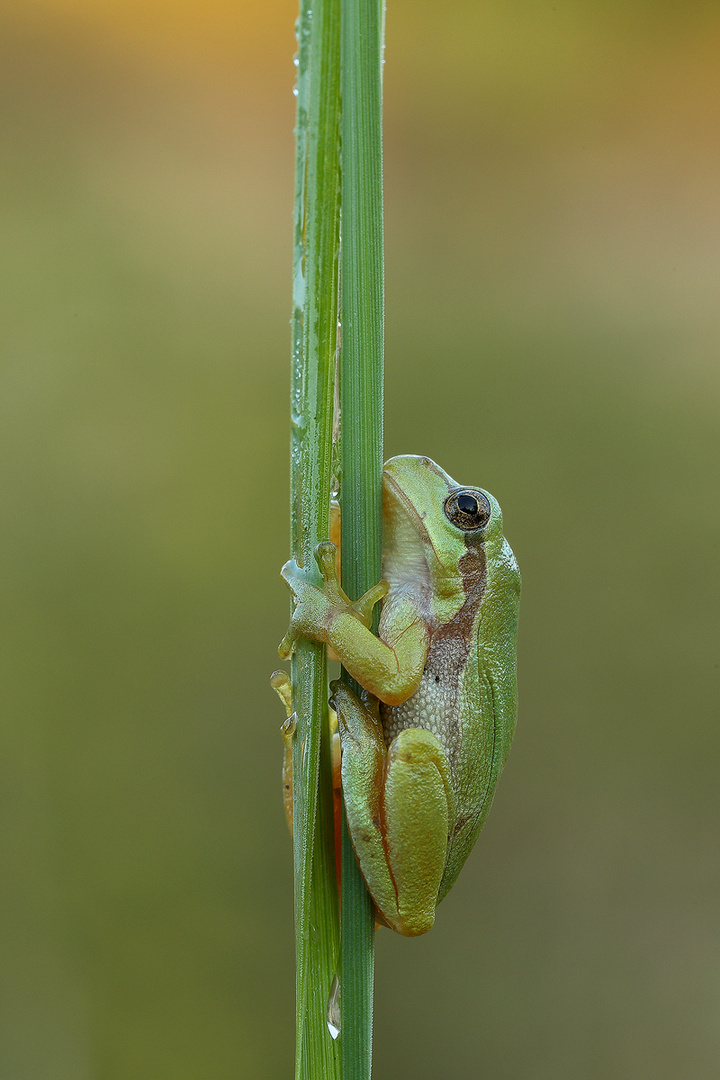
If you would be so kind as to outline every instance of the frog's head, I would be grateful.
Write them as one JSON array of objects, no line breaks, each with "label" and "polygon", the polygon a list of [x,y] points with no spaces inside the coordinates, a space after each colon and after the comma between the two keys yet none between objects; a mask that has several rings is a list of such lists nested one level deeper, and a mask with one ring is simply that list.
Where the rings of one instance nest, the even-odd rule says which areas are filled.
[{"label": "frog's head", "polygon": [[483,489],[459,485],[429,457],[406,455],[392,458],[384,465],[383,480],[383,575],[394,588],[404,581],[425,581],[437,602],[446,598],[451,608],[465,595],[470,580],[483,573],[487,557],[503,546],[502,517],[500,507],[492,495]]}]

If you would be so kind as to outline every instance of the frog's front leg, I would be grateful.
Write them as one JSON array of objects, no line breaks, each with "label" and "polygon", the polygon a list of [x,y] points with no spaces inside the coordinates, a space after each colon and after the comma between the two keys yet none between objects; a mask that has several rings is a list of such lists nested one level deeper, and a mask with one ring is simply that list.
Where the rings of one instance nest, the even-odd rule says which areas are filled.
[{"label": "frog's front leg", "polygon": [[342,751],[341,765],[342,785],[348,826],[360,867],[382,921],[401,934],[413,936],[427,932],[433,925],[438,892],[446,861],[450,823],[454,820],[454,799],[447,757],[435,735],[420,728],[405,729],[386,747],[376,702],[362,703],[346,685],[334,681],[332,703],[337,712]]},{"label": "frog's front leg", "polygon": [[337,578],[335,545],[326,540],[317,546],[314,554],[323,579],[319,583],[316,575],[291,561],[283,567],[282,574],[294,596],[295,604],[289,629],[279,648],[280,657],[286,658],[290,655],[296,638],[301,635],[330,645],[345,668],[365,688],[388,704],[399,704],[413,694],[419,684],[425,664],[429,638],[426,624],[410,601],[395,607],[392,623],[392,633],[385,638],[376,636],[369,630],[374,605],[388,593],[387,583],[381,582],[353,603],[342,590]]}]

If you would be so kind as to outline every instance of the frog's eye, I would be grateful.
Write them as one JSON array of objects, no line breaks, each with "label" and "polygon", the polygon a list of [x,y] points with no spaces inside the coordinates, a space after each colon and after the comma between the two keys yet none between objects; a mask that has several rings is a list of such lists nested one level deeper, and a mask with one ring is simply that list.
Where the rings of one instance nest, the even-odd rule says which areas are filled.
[{"label": "frog's eye", "polygon": [[491,516],[491,506],[485,495],[479,491],[468,489],[461,489],[450,495],[444,503],[444,511],[446,516],[451,523],[464,531],[471,531],[483,528],[488,522]]}]

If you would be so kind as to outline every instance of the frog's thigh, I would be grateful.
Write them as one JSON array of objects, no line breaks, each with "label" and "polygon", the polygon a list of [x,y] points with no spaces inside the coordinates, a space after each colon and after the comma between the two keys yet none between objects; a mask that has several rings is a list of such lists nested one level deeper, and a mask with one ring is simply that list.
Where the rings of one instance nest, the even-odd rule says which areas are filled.
[{"label": "frog's thigh", "polygon": [[388,868],[395,885],[397,923],[392,923],[399,932],[409,935],[421,934],[430,929],[434,921],[438,892],[446,861],[449,825],[447,782],[448,769],[445,754],[436,737],[424,729],[410,728],[400,733],[390,746],[387,758],[383,803]]},{"label": "frog's thigh", "polygon": [[342,780],[348,826],[364,878],[384,921],[399,933],[412,936],[426,932],[433,924],[437,895],[446,859],[449,815],[449,772],[445,755],[435,735],[420,729],[405,729],[386,752],[379,720],[344,687],[341,694],[335,693],[342,743]]}]

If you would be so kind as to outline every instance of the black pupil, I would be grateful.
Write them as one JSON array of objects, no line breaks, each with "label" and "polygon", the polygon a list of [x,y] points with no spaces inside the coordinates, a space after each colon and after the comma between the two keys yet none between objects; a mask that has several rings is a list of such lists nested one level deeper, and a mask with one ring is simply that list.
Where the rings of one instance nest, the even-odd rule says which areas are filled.
[{"label": "black pupil", "polygon": [[477,515],[479,510],[478,503],[474,497],[468,494],[463,494],[457,497],[457,506],[460,510],[469,515]]}]

